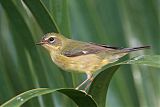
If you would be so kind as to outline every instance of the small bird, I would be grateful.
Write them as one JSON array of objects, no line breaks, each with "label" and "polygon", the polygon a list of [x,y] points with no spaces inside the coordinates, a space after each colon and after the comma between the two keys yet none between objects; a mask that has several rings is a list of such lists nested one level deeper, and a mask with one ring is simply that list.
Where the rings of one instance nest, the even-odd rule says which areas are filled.
[{"label": "small bird", "polygon": [[116,61],[120,58],[124,56],[130,52],[139,50],[151,47],[149,46],[145,46],[130,48],[123,48],[113,47],[105,45],[98,44],[94,43],[89,43],[75,40],[69,39],[60,34],[56,33],[47,33],[41,40],[39,43],[36,43],[37,45],[41,45],[49,51],[51,57],[53,62],[59,67],[65,71],[71,71],[75,72],[86,73],[87,75],[87,79],[80,84],[80,85],[75,88],[78,89],[86,83],[88,82],[85,89],[86,90],[91,83],[93,79],[93,73],[99,70],[104,66],[108,64],[112,63]]}]

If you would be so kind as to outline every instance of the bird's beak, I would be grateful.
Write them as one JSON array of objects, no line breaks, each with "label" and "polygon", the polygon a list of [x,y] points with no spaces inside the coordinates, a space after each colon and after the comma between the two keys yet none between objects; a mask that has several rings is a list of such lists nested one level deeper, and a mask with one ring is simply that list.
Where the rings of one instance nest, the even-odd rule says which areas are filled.
[{"label": "bird's beak", "polygon": [[41,42],[36,43],[36,45],[42,45],[48,43],[44,41],[39,41]]},{"label": "bird's beak", "polygon": [[38,45],[42,45],[44,43],[40,42],[38,42],[34,44]]}]

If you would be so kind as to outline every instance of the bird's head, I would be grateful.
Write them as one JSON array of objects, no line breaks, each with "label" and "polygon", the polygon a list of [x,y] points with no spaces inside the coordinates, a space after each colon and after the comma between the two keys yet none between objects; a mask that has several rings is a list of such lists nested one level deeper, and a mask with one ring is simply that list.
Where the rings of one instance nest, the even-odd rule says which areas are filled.
[{"label": "bird's head", "polygon": [[59,52],[57,51],[61,50],[66,38],[61,35],[62,34],[52,33],[47,33],[46,36],[45,34],[43,38],[42,38],[40,42],[36,43],[36,45],[40,45],[47,49],[49,52]]}]

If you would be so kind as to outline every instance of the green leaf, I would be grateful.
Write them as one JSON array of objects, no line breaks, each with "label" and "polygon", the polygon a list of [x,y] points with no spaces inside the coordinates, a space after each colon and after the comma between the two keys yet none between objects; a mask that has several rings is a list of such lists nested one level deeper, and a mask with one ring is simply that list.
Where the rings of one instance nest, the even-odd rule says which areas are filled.
[{"label": "green leaf", "polygon": [[[60,31],[54,19],[54,17],[52,18],[50,14],[47,9],[48,8],[45,8],[44,4],[39,0],[23,0],[24,2],[28,7],[36,19],[38,23],[42,29],[44,33],[52,32],[56,32],[56,33],[60,32]],[[36,7],[35,5],[36,3]]]},{"label": "green leaf", "polygon": [[131,59],[123,62],[119,64],[132,64],[145,65],[153,67],[160,68],[160,55],[141,55],[143,56],[138,56]]},{"label": "green leaf", "polygon": [[105,107],[106,95],[108,91],[109,84],[115,72],[120,66],[126,64],[130,64],[145,65],[154,67],[159,68],[160,68],[160,55],[145,55],[141,56],[135,57],[126,61],[120,63],[114,64],[109,67],[107,66],[102,69],[106,69],[105,70],[99,73],[94,79],[89,89],[89,93],[97,103],[99,107]]},{"label": "green leaf", "polygon": [[19,95],[13,98],[4,104],[0,106],[3,107],[19,107],[27,101],[31,99],[32,98],[42,95],[49,94],[47,93],[59,92],[67,96],[73,100],[78,106],[79,107],[97,107],[96,103],[95,102],[90,96],[85,93],[84,92],[73,89],[56,89],[42,88],[38,88],[36,89],[30,90]]},{"label": "green leaf", "polygon": [[89,92],[88,92],[93,98],[97,103],[98,105],[98,107],[105,107],[106,96],[108,89],[110,81],[112,78],[112,77],[117,69],[119,68],[119,65],[115,66],[110,67],[103,71],[98,74],[94,79],[89,89]]}]

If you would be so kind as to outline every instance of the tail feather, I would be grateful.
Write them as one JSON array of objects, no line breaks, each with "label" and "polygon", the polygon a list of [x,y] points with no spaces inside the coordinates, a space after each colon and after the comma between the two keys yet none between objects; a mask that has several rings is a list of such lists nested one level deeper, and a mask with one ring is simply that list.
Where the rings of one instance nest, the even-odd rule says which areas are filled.
[{"label": "tail feather", "polygon": [[130,52],[135,51],[146,49],[148,49],[152,46],[143,46],[139,47],[129,48],[125,48],[123,49],[119,52],[117,53],[126,53]]}]

